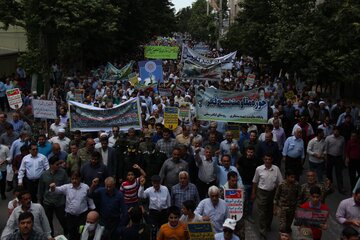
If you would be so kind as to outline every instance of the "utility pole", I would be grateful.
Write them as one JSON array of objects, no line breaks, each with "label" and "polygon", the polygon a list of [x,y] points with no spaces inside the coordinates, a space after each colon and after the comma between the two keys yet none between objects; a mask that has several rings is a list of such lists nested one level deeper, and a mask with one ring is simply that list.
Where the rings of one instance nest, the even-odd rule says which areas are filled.
[{"label": "utility pole", "polygon": [[220,43],[220,39],[222,35],[222,24],[223,24],[222,20],[223,22],[222,18],[223,20],[222,15],[222,0],[220,0],[219,9],[220,7],[219,14],[219,34],[217,44],[217,48],[219,49],[221,48]]}]

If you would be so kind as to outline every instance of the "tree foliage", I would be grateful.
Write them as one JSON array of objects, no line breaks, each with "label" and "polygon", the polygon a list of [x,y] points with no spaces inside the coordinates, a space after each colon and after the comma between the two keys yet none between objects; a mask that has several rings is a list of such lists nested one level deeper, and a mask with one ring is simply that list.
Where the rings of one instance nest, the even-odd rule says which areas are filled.
[{"label": "tree foliage", "polygon": [[224,42],[232,49],[237,50],[244,54],[268,59],[276,66],[292,73],[296,72],[305,79],[332,81],[344,80],[351,81],[359,78],[360,60],[359,40],[360,36],[360,2],[351,0],[325,0],[320,3],[314,0],[272,0],[266,1],[246,0],[241,4],[242,10],[239,14],[235,24],[231,26]]},{"label": "tree foliage", "polygon": [[160,34],[168,34],[175,29],[175,17],[171,2],[167,0],[125,0],[121,1],[109,0],[53,0],[49,1],[41,0],[0,0],[0,21],[6,29],[10,25],[22,26],[26,31],[28,46],[28,52],[22,57],[25,62],[32,58],[30,64],[33,71],[42,72],[46,71],[52,61],[56,60],[63,64],[83,69],[89,65],[117,58],[135,50],[139,43],[148,41],[152,36]]}]

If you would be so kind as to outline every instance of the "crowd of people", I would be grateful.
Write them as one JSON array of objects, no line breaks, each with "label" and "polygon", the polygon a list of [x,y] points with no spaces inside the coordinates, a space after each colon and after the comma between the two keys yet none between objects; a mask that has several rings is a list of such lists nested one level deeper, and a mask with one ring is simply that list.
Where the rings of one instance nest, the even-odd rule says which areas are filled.
[{"label": "crowd of people", "polygon": [[[212,225],[215,239],[246,239],[245,224],[257,224],[260,239],[267,239],[274,216],[279,216],[279,239],[291,239],[292,227],[296,208],[328,211],[326,197],[334,191],[350,196],[339,204],[336,217],[340,227],[344,227],[342,239],[358,239],[360,224],[360,141],[357,123],[359,112],[357,107],[340,99],[335,102],[324,98],[307,86],[300,87],[284,76],[280,78],[271,73],[271,69],[257,64],[250,58],[239,58],[234,64],[234,69],[224,72],[220,81],[190,81],[181,79],[178,64],[174,61],[165,61],[163,88],[171,90],[171,96],[163,95],[153,89],[138,90],[128,82],[103,82],[95,76],[82,76],[75,74],[69,78],[57,79],[47,95],[26,91],[26,84],[19,84],[26,80],[17,76],[6,78],[5,84],[0,85],[0,158],[1,181],[0,188],[2,200],[6,200],[6,192],[12,191],[14,196],[8,204],[9,218],[1,236],[1,240],[26,239],[52,239],[55,233],[61,233],[71,240],[106,239],[189,239],[188,223],[209,221]],[[224,122],[209,122],[196,119],[196,103],[193,95],[196,88],[211,86],[222,90],[243,91],[249,88],[262,87],[270,97],[268,103],[268,124],[241,124],[235,132]],[[110,108],[134,97],[140,97],[142,129],[114,127],[109,131],[90,132],[72,131],[69,125],[69,112],[67,101],[75,99],[76,89],[82,89],[84,104],[105,108]],[[34,118],[31,108],[31,101],[38,98],[57,101],[58,117],[53,123],[46,124],[47,120]],[[224,192],[228,189],[242,189],[244,193],[243,217],[239,220],[229,219],[229,209],[224,200]],[[179,124],[174,130],[164,127],[164,107],[190,105],[191,118],[185,121],[179,119]],[[24,106],[9,115],[4,89],[21,87],[24,93]],[[325,223],[311,229],[313,239],[321,239],[322,231],[329,227]],[[246,84],[246,76],[251,73],[256,75],[256,80],[251,87]],[[309,169],[306,173],[306,183],[300,184],[300,178],[306,161]],[[343,169],[347,165],[350,186],[344,185]],[[54,213],[63,229],[54,229]],[[286,97],[286,91],[294,91],[295,97],[290,99]]]}]

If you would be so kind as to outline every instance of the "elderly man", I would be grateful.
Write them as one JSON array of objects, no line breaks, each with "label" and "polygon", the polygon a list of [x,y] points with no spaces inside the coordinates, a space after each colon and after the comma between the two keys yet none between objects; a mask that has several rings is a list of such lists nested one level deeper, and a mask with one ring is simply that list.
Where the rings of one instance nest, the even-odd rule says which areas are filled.
[{"label": "elderly man", "polygon": [[237,142],[234,138],[233,140],[233,133],[231,131],[227,131],[225,135],[225,140],[223,140],[220,144],[220,154],[222,155],[226,154],[230,154],[230,150],[231,144],[236,144],[237,146]]},{"label": "elderly man", "polygon": [[34,215],[30,212],[24,212],[19,215],[18,220],[19,223],[18,227],[19,229],[12,233],[7,239],[8,240],[29,239],[43,240],[47,240],[48,239],[44,233],[42,232],[38,232],[33,229],[34,223]]},{"label": "elderly man", "polygon": [[23,213],[28,212],[32,213],[34,217],[33,226],[34,231],[45,234],[48,239],[52,238],[50,226],[43,207],[39,204],[31,202],[31,195],[29,191],[24,191],[19,194],[18,198],[21,204],[15,208],[11,214],[3,231],[1,237],[2,240],[6,240],[14,231],[18,229],[19,225],[19,216]]},{"label": "elderly man", "polygon": [[294,136],[289,136],[285,142],[282,154],[285,162],[285,170],[291,170],[295,172],[296,176],[296,180],[299,181],[300,176],[302,172],[302,165],[305,158],[305,151],[304,142],[302,138],[302,132],[301,128],[296,128],[294,131]]},{"label": "elderly man", "polygon": [[161,169],[159,174],[162,179],[162,183],[170,190],[173,186],[177,184],[179,180],[178,178],[178,174],[182,171],[188,171],[188,163],[181,159],[180,156],[180,151],[181,151],[178,147],[174,147],[172,151],[172,157],[166,160],[163,165]]},{"label": "elderly man", "polygon": [[25,185],[26,189],[28,189],[33,197],[33,201],[37,203],[37,196],[39,180],[41,176],[45,171],[49,169],[49,163],[47,158],[43,155],[38,152],[38,148],[37,143],[32,143],[30,146],[30,154],[26,155],[23,159],[20,166],[18,176],[18,185],[21,186]]},{"label": "elderly man", "polygon": [[210,146],[206,146],[204,151],[204,155],[200,155],[200,151],[195,151],[195,160],[196,164],[199,169],[198,174],[198,180],[197,184],[199,193],[201,199],[205,198],[207,193],[207,189],[211,186],[216,184],[216,177],[215,164],[217,165],[216,157],[212,157],[211,150],[212,152],[212,150]]},{"label": "elderly man", "polygon": [[211,186],[208,191],[208,194],[209,198],[207,198],[201,201],[195,210],[195,214],[198,214],[202,216],[202,220],[205,221],[211,221],[214,227],[215,232],[217,233],[222,232],[223,228],[222,226],[225,220],[229,215],[229,211],[227,206],[224,200],[220,198],[220,190],[219,188],[215,186]]},{"label": "elderly man", "polygon": [[173,186],[171,190],[171,203],[181,209],[182,207],[182,203],[187,200],[193,200],[197,205],[200,201],[198,191],[195,185],[189,182],[189,176],[188,172],[184,171],[181,171],[178,176],[179,176],[179,183]]},{"label": "elderly man", "polygon": [[63,164],[64,162],[65,164],[68,155],[66,151],[61,150],[61,146],[57,143],[53,143],[52,146],[52,150],[50,154],[49,153],[48,158],[50,158],[54,156],[55,156],[61,160]]},{"label": "elderly man", "polygon": [[90,211],[87,215],[86,222],[85,226],[81,226],[80,229],[81,235],[80,239],[83,240],[100,240],[104,239],[104,230],[105,230],[104,226],[100,225],[99,220],[100,216],[98,215],[100,214],[95,211]]},{"label": "elderly man", "polygon": [[316,186],[320,188],[321,190],[320,201],[323,203],[325,203],[325,199],[328,194],[329,194],[330,188],[329,180],[328,179],[325,183],[319,182],[317,180],[316,172],[313,170],[309,170],[306,175],[307,179],[306,177],[307,182],[301,185],[301,195],[300,200],[301,198],[301,203],[304,203],[310,200],[310,191],[311,187]]},{"label": "elderly man", "polygon": [[66,129],[63,128],[59,129],[57,136],[55,136],[49,139],[49,142],[53,144],[56,143],[58,143],[60,146],[61,150],[67,152],[69,148],[70,140],[69,138],[65,136],[65,130]]},{"label": "elderly man", "polygon": [[105,180],[105,187],[98,187],[99,179],[95,178],[92,182],[89,193],[89,197],[97,200],[97,207],[99,211],[100,217],[100,223],[105,227],[106,235],[110,237],[111,239],[115,239],[116,232],[117,226],[126,226],[127,212],[127,208],[125,204],[123,194],[115,188],[115,179],[112,177],[107,177]]}]

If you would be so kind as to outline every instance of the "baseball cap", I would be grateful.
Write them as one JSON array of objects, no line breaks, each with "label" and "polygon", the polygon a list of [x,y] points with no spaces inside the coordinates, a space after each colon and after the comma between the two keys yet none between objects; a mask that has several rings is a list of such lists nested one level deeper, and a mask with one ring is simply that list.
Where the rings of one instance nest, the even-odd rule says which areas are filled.
[{"label": "baseball cap", "polygon": [[234,219],[228,218],[227,218],[224,223],[223,226],[224,228],[228,228],[234,231],[235,230],[236,222]]}]

